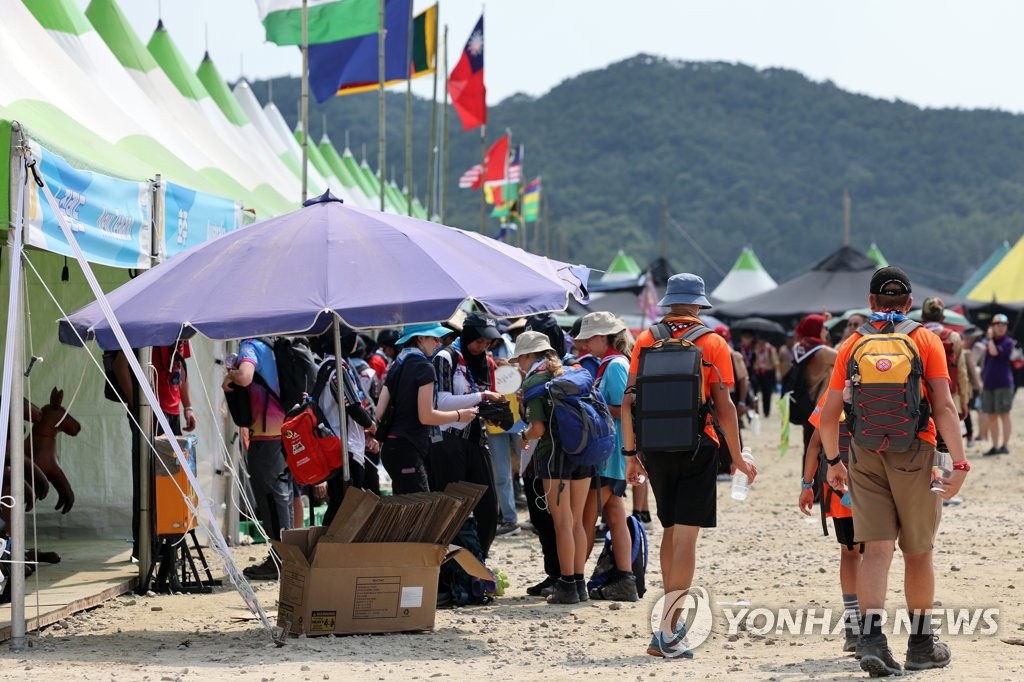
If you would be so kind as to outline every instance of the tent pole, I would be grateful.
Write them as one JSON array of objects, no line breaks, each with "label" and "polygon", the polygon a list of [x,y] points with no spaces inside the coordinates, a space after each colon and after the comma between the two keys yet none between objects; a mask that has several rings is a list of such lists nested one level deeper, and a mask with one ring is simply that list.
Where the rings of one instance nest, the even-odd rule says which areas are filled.
[{"label": "tent pole", "polygon": [[336,374],[338,387],[337,402],[339,413],[340,440],[342,449],[343,471],[343,479],[346,483],[350,481],[350,464],[347,449],[347,415],[345,409],[345,393],[343,377],[341,376],[342,352],[340,329],[340,318],[336,313],[332,313],[333,317],[332,329],[336,364]]},{"label": "tent pole", "polygon": [[379,148],[378,171],[379,175],[380,211],[385,212],[385,187],[386,145],[385,100],[385,79],[386,69],[385,62],[386,58],[385,47],[385,0],[379,0],[378,60],[379,95],[378,104]]},{"label": "tent pole", "polygon": [[301,16],[302,34],[302,70],[300,104],[300,115],[302,130],[302,146],[301,201],[305,202],[308,196],[307,178],[308,174],[308,136],[308,101],[309,97],[308,84],[309,69],[308,60],[308,0],[303,0]]},{"label": "tent pole", "polygon": [[[26,649],[25,596],[25,528],[24,443],[23,439],[24,427],[24,323],[21,281],[21,259],[24,199],[29,187],[25,172],[24,157],[19,154],[19,190],[17,214],[8,234],[8,242],[10,249],[10,289],[12,305],[8,315],[7,346],[11,353],[10,364],[11,377],[10,388],[9,450],[11,479],[10,488],[13,499],[11,514],[10,576],[11,590],[11,651],[20,652]],[[12,133],[23,141],[18,124],[13,123]]]}]

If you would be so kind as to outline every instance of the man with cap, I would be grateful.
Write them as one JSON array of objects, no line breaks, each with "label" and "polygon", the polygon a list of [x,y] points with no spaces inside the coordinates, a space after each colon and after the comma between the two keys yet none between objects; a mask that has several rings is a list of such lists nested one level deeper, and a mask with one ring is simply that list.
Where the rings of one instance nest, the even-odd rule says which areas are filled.
[{"label": "man with cap", "polygon": [[[704,400],[711,404],[698,450],[689,452],[639,452],[635,426],[632,419],[623,419],[623,455],[626,459],[627,481],[637,486],[649,475],[656,501],[658,518],[664,530],[660,555],[665,597],[662,621],[647,650],[650,655],[668,658],[691,658],[693,653],[685,636],[684,603],[695,572],[697,541],[700,529],[716,526],[716,481],[719,441],[714,422],[716,418],[724,434],[736,469],[742,471],[752,483],[757,473],[753,463],[742,458],[739,442],[737,414],[729,393],[734,380],[730,348],[722,337],[707,330],[692,343],[701,348],[704,366],[702,391]],[[703,324],[698,317],[699,310],[710,308],[702,278],[693,274],[684,273],[671,276],[659,305],[670,309],[660,324],[667,325],[673,337],[678,338]],[[655,343],[654,333],[649,329],[640,334],[633,349],[627,385],[621,409],[623,414],[632,415],[641,352]]]},{"label": "man with cap", "polygon": [[[495,490],[493,466],[483,421],[477,414],[464,412],[465,419],[441,427],[441,438],[431,444],[427,465],[431,490],[443,490],[449,482],[466,481],[486,486],[486,491],[474,510],[480,543],[485,559],[496,534],[498,523],[498,504]],[[470,312],[464,318],[460,335],[454,342],[435,353],[432,361],[437,379],[437,405],[440,410],[463,410],[479,406],[483,401],[506,402],[505,397],[493,390],[494,364],[486,352],[500,336],[495,317],[479,312]]]},{"label": "man with cap", "polygon": [[[1007,335],[1008,327],[1008,318],[1004,313],[993,316],[992,321],[986,333],[986,353],[982,370],[982,411],[992,442],[992,448],[984,454],[988,456],[1007,454],[1011,430],[1010,412],[1014,393],[1013,372],[1011,358],[1015,345],[1015,340]],[[1002,431],[1000,442],[1000,426]]]},{"label": "man with cap", "polygon": [[392,487],[395,494],[422,492],[430,490],[425,464],[429,449],[433,427],[475,417],[476,407],[440,410],[435,405],[435,371],[429,359],[440,346],[440,340],[450,332],[448,328],[435,323],[419,323],[405,326],[395,344],[403,347],[389,369],[376,410],[378,426],[375,436],[381,443],[380,454],[382,463],[392,480]]},{"label": "man with cap", "polygon": [[[870,281],[868,301],[872,313],[869,323],[880,331],[891,325],[906,329],[923,366],[922,399],[930,405],[931,416],[917,433],[914,446],[904,452],[885,448],[884,453],[861,446],[853,432],[848,469],[841,461],[839,449],[839,420],[844,408],[844,390],[854,377],[847,376],[850,357],[863,336],[855,331],[840,347],[820,417],[820,431],[828,467],[827,482],[837,491],[849,488],[856,541],[865,544],[857,581],[858,606],[863,619],[859,648],[861,668],[874,676],[902,675],[900,664],[895,661],[882,628],[889,570],[897,540],[904,556],[906,604],[912,618],[905,667],[911,671],[942,667],[950,663],[950,648],[931,633],[930,610],[935,600],[933,550],[941,513],[941,500],[953,498],[959,491],[970,468],[965,456],[957,410],[950,393],[945,354],[939,337],[918,325],[901,326],[913,302],[910,278],[898,267],[888,266],[875,272]],[[935,458],[936,428],[948,445],[953,464],[950,476],[932,481],[932,464]]]}]

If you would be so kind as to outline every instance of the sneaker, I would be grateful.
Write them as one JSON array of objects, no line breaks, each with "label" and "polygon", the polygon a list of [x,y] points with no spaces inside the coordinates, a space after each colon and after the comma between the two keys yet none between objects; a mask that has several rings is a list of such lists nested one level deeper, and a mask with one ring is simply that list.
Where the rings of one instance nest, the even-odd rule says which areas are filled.
[{"label": "sneaker", "polygon": [[645,528],[649,530],[652,529],[652,519],[651,515],[649,511],[635,511],[632,515],[643,524]]},{"label": "sneaker", "polygon": [[945,507],[952,506],[956,506],[962,504],[963,500],[960,496],[955,496],[947,500],[942,500],[942,506]]},{"label": "sneaker", "polygon": [[659,630],[652,635],[652,639],[647,650],[648,654],[657,657],[675,659],[692,659],[694,655],[686,637],[685,624],[680,622],[673,637],[668,638]]},{"label": "sneaker", "polygon": [[984,453],[983,452],[983,456],[994,456],[1002,454],[1005,454],[1002,448],[994,446]]},{"label": "sneaker", "polygon": [[584,602],[589,600],[589,596],[585,580],[576,580],[575,585],[579,601],[580,602]]},{"label": "sneaker", "polygon": [[951,652],[948,645],[939,641],[934,634],[920,646],[909,645],[905,665],[906,669],[915,671],[945,667],[951,662]]},{"label": "sneaker", "polygon": [[902,676],[903,671],[900,665],[893,657],[884,635],[878,635],[870,639],[864,638],[861,643],[861,651],[860,666],[864,671],[869,673],[870,677]]},{"label": "sneaker", "polygon": [[272,557],[268,555],[264,562],[260,564],[249,566],[243,569],[243,575],[250,580],[276,580],[278,577],[278,568]]},{"label": "sneaker", "polygon": [[635,602],[639,600],[635,576],[632,574],[627,574],[613,581],[601,586],[597,587],[590,591],[590,598],[597,600],[602,600],[628,602]]},{"label": "sneaker", "polygon": [[580,600],[575,581],[569,583],[558,578],[552,587],[552,592],[547,598],[547,602],[553,604],[578,604]]},{"label": "sneaker", "polygon": [[510,522],[506,523],[502,523],[497,527],[496,534],[498,536],[510,536],[519,534],[521,531],[519,524],[514,522]]},{"label": "sneaker", "polygon": [[606,523],[600,523],[595,528],[595,540],[604,540],[609,529]]},{"label": "sneaker", "polygon": [[1004,446],[1000,446],[998,449],[998,454],[1009,454],[1008,448],[1005,444]]},{"label": "sneaker", "polygon": [[[550,589],[558,579],[556,577],[548,576],[541,582],[535,585],[528,587],[526,590],[527,595],[532,596],[546,596],[550,593]],[[545,590],[549,591],[545,595]]]}]

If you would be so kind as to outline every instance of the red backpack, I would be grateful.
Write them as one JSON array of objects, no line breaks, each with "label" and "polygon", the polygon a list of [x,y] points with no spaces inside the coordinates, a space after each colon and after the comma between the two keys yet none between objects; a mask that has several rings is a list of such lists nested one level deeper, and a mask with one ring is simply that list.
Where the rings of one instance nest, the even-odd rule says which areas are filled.
[{"label": "red backpack", "polygon": [[326,480],[343,467],[342,445],[339,437],[331,428],[318,402],[320,396],[336,366],[332,360],[323,363],[317,375],[312,394],[306,395],[301,402],[289,411],[282,426],[281,437],[287,465],[298,485],[316,485]]}]

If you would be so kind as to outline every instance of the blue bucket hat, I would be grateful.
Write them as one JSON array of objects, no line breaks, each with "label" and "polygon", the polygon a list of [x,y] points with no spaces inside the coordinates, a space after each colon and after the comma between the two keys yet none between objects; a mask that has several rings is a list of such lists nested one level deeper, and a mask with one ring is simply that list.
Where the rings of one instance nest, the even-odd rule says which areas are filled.
[{"label": "blue bucket hat", "polygon": [[705,309],[712,307],[705,295],[705,286],[704,281],[700,276],[688,273],[682,273],[671,276],[668,281],[665,294],[658,305],[664,307],[672,305],[697,305]]},{"label": "blue bucket hat", "polygon": [[395,343],[397,345],[405,344],[414,337],[421,336],[428,336],[438,338],[442,338],[454,332],[450,329],[437,323],[419,323],[417,324],[405,325],[402,329],[402,334]]}]

